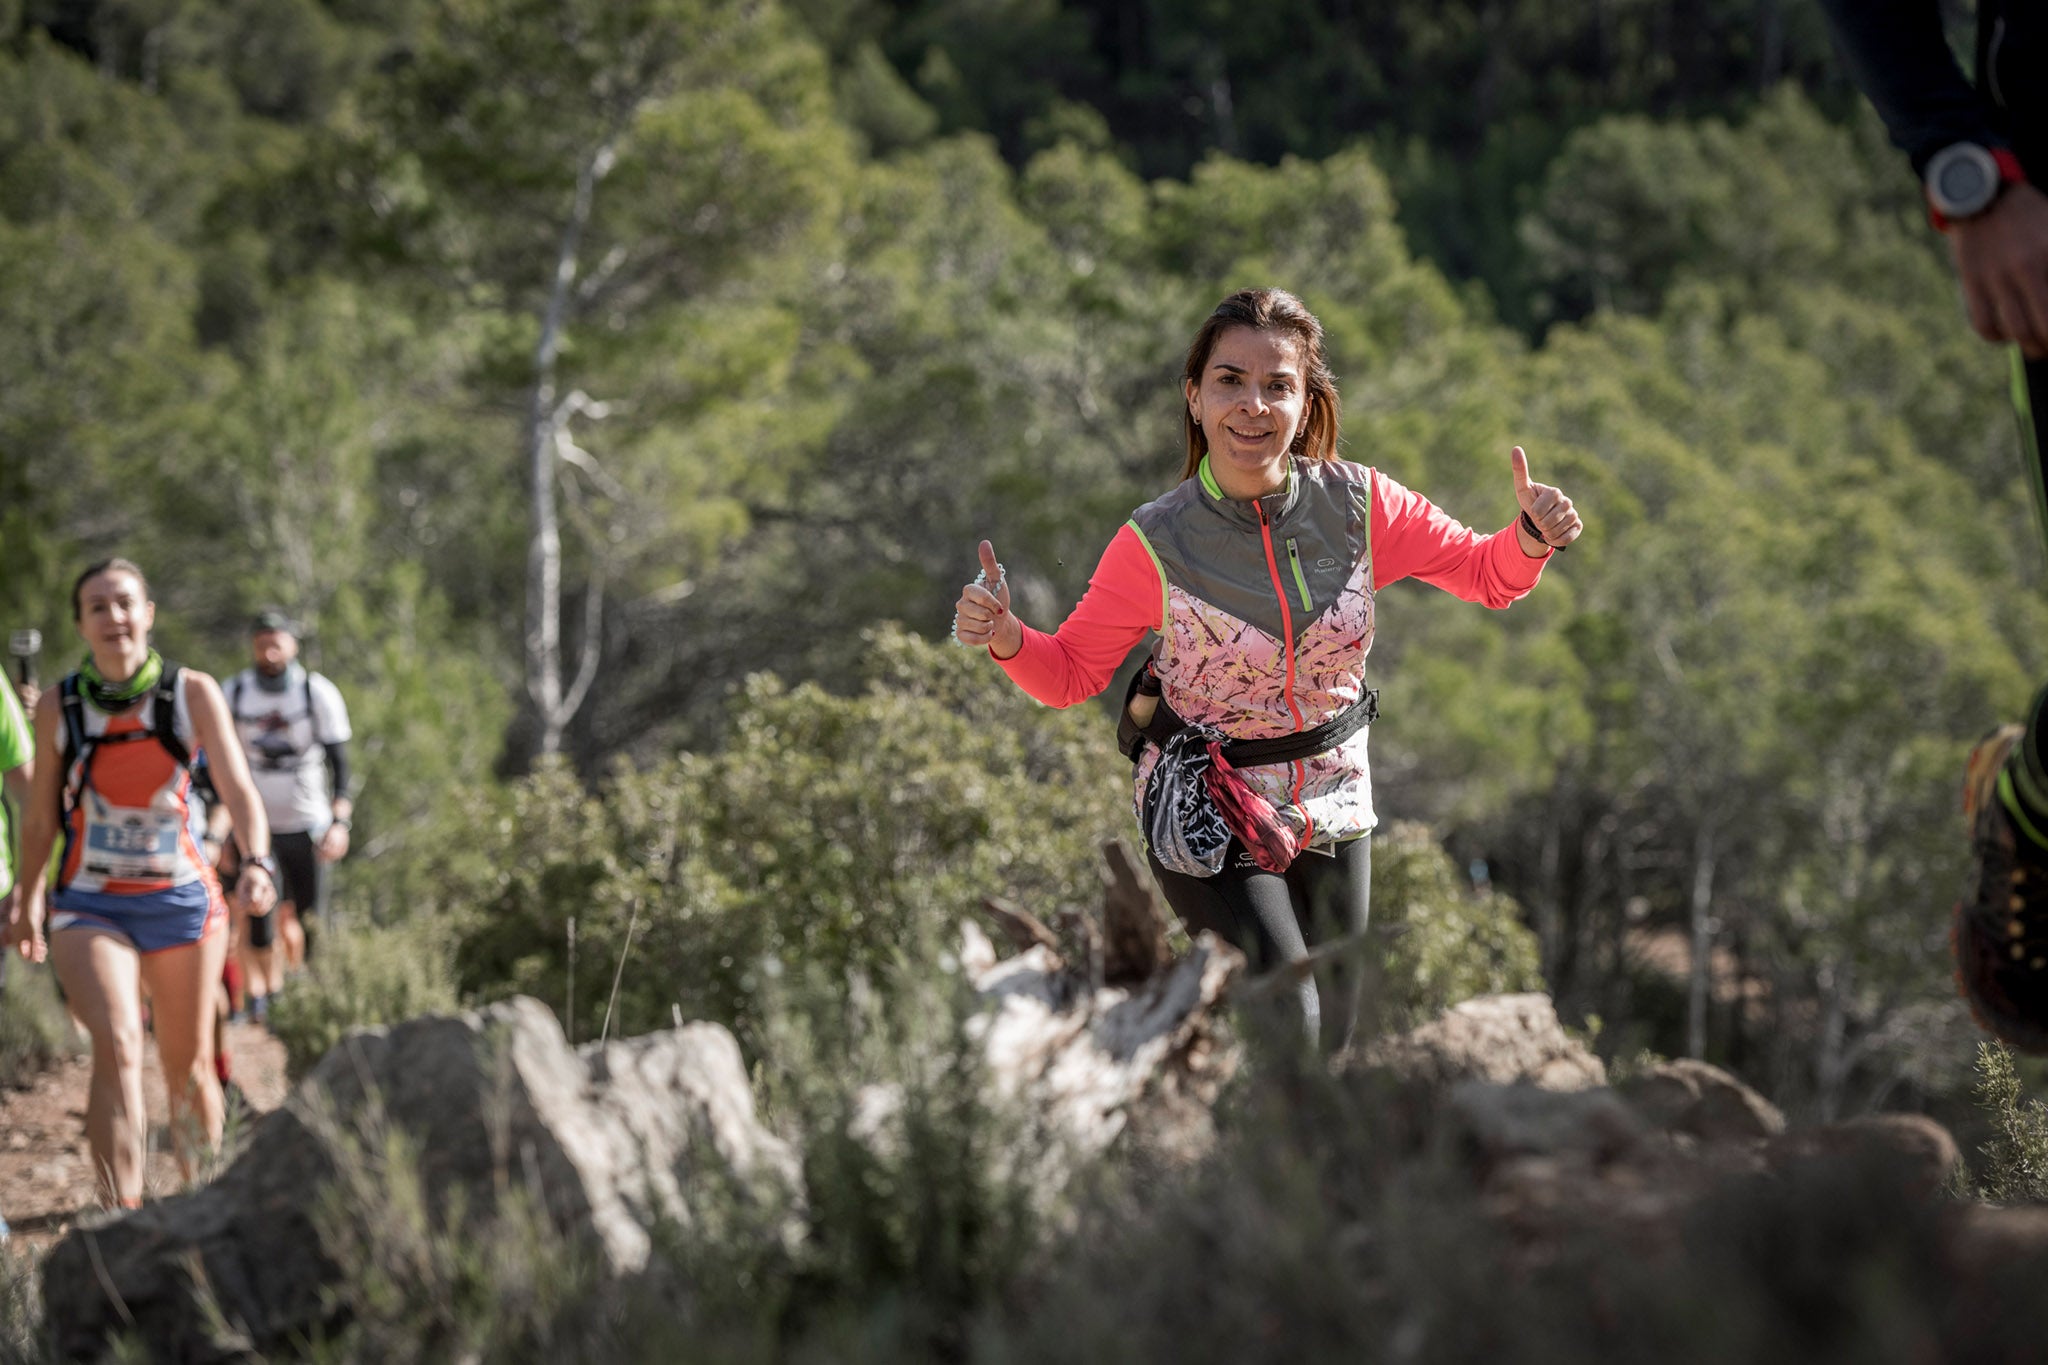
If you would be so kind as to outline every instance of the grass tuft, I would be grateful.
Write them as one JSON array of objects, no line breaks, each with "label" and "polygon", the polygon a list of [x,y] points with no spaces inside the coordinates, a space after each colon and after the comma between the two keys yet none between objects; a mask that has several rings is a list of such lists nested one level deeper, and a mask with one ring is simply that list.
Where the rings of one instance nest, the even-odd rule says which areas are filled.
[{"label": "grass tuft", "polygon": [[296,1082],[352,1029],[394,1024],[427,1014],[449,1013],[461,1008],[451,963],[452,950],[444,935],[427,921],[416,919],[390,927],[328,932],[322,939],[321,950],[312,967],[272,1000],[268,1026],[286,1049],[288,1075]]},{"label": "grass tuft", "polygon": [[53,971],[16,960],[8,964],[4,989],[0,989],[0,1087],[18,1087],[26,1084],[72,1049],[68,1017],[57,992]]}]

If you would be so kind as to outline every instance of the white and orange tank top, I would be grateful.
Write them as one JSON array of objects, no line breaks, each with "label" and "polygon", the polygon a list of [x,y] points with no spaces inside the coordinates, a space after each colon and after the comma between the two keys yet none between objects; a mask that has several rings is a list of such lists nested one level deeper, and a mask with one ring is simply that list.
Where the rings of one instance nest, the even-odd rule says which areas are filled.
[{"label": "white and orange tank top", "polygon": [[[201,851],[203,808],[194,797],[190,769],[155,739],[152,727],[159,709],[147,693],[128,712],[112,717],[85,701],[78,710],[88,742],[82,754],[72,753],[68,736],[59,731],[65,793],[73,794],[64,822],[64,845],[57,884],[60,889],[116,895],[146,895],[215,878]],[[173,729],[187,754],[195,748],[187,696],[187,677],[181,669],[174,680]]]}]

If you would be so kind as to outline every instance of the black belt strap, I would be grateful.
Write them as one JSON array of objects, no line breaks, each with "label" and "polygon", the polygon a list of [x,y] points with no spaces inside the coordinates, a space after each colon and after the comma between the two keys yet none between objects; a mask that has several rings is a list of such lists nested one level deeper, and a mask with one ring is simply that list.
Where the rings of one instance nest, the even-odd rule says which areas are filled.
[{"label": "black belt strap", "polygon": [[[1222,756],[1235,768],[1292,762],[1311,757],[1339,746],[1378,717],[1378,690],[1368,688],[1357,702],[1324,724],[1293,734],[1261,739],[1229,740],[1222,745]],[[1163,748],[1166,741],[1188,725],[1165,701],[1150,660],[1132,678],[1118,720],[1118,748],[1134,764],[1147,740]],[[1141,695],[1155,697],[1157,704],[1151,721],[1141,728],[1130,716],[1131,701]]]}]

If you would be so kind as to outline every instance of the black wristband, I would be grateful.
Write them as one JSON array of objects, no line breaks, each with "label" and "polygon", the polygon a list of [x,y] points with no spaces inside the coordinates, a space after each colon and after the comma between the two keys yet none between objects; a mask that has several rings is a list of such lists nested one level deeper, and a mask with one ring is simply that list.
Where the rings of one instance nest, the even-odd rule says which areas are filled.
[{"label": "black wristband", "polygon": [[1527,511],[1523,510],[1520,514],[1520,525],[1529,535],[1550,550],[1557,552],[1564,552],[1569,547],[1551,543],[1542,534]]}]

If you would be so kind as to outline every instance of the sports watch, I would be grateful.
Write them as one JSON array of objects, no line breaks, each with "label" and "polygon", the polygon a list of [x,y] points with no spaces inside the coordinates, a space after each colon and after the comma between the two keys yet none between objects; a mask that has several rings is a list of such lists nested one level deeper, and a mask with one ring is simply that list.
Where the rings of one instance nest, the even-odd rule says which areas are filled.
[{"label": "sports watch", "polygon": [[2016,156],[2007,148],[1991,148],[1972,142],[1957,142],[1938,151],[1926,164],[1923,180],[1931,223],[1939,230],[1945,230],[1952,222],[1972,218],[1987,210],[2007,185],[2026,181]]}]

